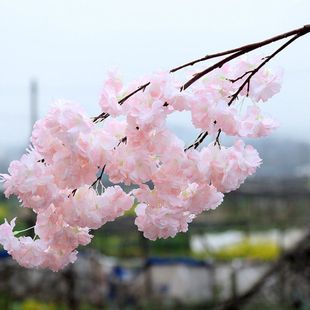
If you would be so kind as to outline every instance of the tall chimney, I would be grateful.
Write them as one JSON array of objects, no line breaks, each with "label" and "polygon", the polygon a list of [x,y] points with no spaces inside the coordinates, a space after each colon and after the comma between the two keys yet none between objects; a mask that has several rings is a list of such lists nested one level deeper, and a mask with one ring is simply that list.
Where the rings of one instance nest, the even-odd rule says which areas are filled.
[{"label": "tall chimney", "polygon": [[33,79],[30,82],[30,133],[32,132],[33,126],[36,121],[37,121],[38,117],[38,85],[37,80]]}]

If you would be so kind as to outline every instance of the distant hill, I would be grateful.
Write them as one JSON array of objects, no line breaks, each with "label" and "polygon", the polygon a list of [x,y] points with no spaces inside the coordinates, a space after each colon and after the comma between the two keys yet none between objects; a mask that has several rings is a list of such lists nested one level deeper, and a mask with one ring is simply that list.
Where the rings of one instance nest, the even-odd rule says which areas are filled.
[{"label": "distant hill", "polygon": [[310,154],[310,142],[309,144],[302,142],[291,141],[269,138],[259,140],[251,141],[254,146],[259,152],[263,162],[262,166],[258,169],[256,175],[257,177],[280,178],[286,178],[298,176],[309,176]]}]

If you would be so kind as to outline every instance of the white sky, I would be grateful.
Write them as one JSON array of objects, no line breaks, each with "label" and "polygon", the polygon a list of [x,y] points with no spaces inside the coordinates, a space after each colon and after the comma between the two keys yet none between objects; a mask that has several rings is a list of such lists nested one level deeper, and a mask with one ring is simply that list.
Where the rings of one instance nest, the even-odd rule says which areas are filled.
[{"label": "white sky", "polygon": [[[170,0],[144,1],[140,0],[122,1],[40,0],[0,0],[0,150],[15,145],[25,145],[29,134],[29,80],[34,77],[39,81],[40,117],[45,114],[51,101],[60,98],[64,98],[80,102],[92,116],[100,112],[97,104],[100,91],[107,70],[118,67],[128,81],[142,75],[161,69],[168,69],[211,52],[215,52],[264,39],[302,26],[310,22],[310,0],[294,0],[258,1],[240,0],[194,1]],[[295,42],[271,63],[285,69],[285,79],[281,93],[269,101],[265,108],[280,121],[281,127],[276,134],[310,142],[310,92],[310,34]],[[173,121],[179,126],[185,124],[184,116]]]}]

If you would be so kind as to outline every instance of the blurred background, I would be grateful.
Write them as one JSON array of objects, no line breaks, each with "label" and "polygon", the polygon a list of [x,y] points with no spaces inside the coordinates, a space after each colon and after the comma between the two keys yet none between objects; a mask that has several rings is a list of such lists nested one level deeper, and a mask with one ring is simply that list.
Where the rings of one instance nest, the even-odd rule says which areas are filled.
[{"label": "blurred background", "polygon": [[[271,66],[284,68],[284,80],[281,92],[264,105],[264,110],[273,115],[280,123],[280,128],[269,138],[250,141],[258,150],[263,161],[262,167],[237,191],[227,195],[224,203],[216,210],[201,215],[190,226],[189,232],[170,239],[153,242],[144,239],[133,224],[135,217],[130,213],[96,232],[90,247],[81,248],[78,261],[60,273],[38,270],[27,270],[18,266],[4,251],[0,251],[0,309],[28,310],[77,309],[310,309],[310,242],[309,235],[310,203],[310,92],[310,35],[296,41],[273,60]],[[80,102],[92,117],[99,113],[98,98],[107,70],[118,68],[127,82],[157,70],[166,70],[211,53],[258,41],[302,26],[310,22],[310,2],[306,0],[276,1],[223,1],[162,1],[93,1],[45,0],[11,1],[0,0],[0,171],[5,174],[10,161],[19,158],[29,144],[29,137],[34,121],[45,114],[53,101],[62,98]],[[28,227],[32,220],[30,214],[19,207],[16,199],[5,200],[0,186],[0,220],[20,216],[20,227]],[[169,126],[189,144],[194,138],[196,133],[191,126],[189,115],[181,113],[169,120]],[[268,54],[275,46],[259,51]]]}]

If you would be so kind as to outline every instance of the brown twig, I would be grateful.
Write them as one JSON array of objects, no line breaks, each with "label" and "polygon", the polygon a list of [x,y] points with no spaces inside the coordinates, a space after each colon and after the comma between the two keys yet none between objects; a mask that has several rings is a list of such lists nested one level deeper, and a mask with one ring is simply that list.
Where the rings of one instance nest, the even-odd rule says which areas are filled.
[{"label": "brown twig", "polygon": [[221,129],[218,129],[218,131],[214,144],[214,146],[218,145],[221,150],[221,145],[219,140],[220,136],[220,135],[222,131]]},{"label": "brown twig", "polygon": [[195,141],[195,142],[190,145],[186,148],[183,150],[186,151],[192,148],[197,149],[198,147],[204,140],[208,135],[208,131],[202,131],[198,136]]},{"label": "brown twig", "polygon": [[[309,28],[310,26],[310,25],[305,25],[304,27],[293,30],[273,37],[265,40],[250,44],[249,44],[239,47],[221,52],[216,53],[208,55],[205,56],[196,60],[191,61],[187,63],[172,69],[169,71],[172,73],[182,69],[186,67],[195,65],[197,63],[208,60],[214,58],[231,54],[238,52],[242,50],[250,50],[255,49],[286,38],[296,34],[298,34],[306,30],[303,28]],[[309,32],[309,29],[306,31]]]},{"label": "brown twig", "polygon": [[89,189],[93,187],[95,185],[96,185],[97,182],[101,181],[103,175],[106,165],[104,165],[99,176],[97,178],[89,187]]},{"label": "brown twig", "polygon": [[144,84],[139,87],[134,91],[129,94],[120,100],[119,103],[121,105],[128,99],[133,95],[138,92],[142,90],[144,92],[146,88],[146,87],[150,85],[150,82],[148,82]]},{"label": "brown twig", "polygon": [[180,88],[182,92],[190,86],[195,82],[208,73],[216,69],[222,67],[226,63],[242,55],[261,47],[285,38],[295,35],[295,39],[293,41],[298,38],[310,32],[310,24],[300,28],[296,29],[292,31],[276,36],[266,40],[251,44],[238,48],[231,50],[233,54],[225,58],[211,66],[200,72],[196,74]]},{"label": "brown twig", "polygon": [[[138,92],[141,91],[145,91],[146,87],[150,85],[150,82],[148,82],[138,87],[138,88],[127,95],[117,102],[121,105],[132,96]],[[110,114],[105,112],[104,112],[99,115],[93,118],[93,122],[98,122],[102,121],[110,116]]]},{"label": "brown twig", "polygon": [[[253,76],[267,63],[280,52],[294,41],[302,35],[298,34],[292,38],[282,45],[273,53],[269,56],[265,57],[263,62],[253,70],[246,72],[251,74],[249,74],[249,75],[244,81],[235,93],[229,97],[231,98],[228,103],[229,107],[238,96],[245,86],[247,85],[247,97],[249,93],[250,81]],[[238,78],[232,81],[233,82],[234,82],[240,78]]]},{"label": "brown twig", "polygon": [[72,193],[72,195],[73,197],[76,193],[77,189],[73,189],[75,190],[72,190],[71,194],[67,197],[69,198]]},{"label": "brown twig", "polygon": [[122,139],[120,139],[118,144],[117,147],[122,143],[125,143],[126,145],[127,141],[127,136],[123,137]]},{"label": "brown twig", "polygon": [[233,83],[237,82],[237,81],[242,79],[243,78],[248,74],[249,74],[254,70],[249,70],[251,71],[247,71],[243,74],[237,78],[233,79],[225,79]]}]

